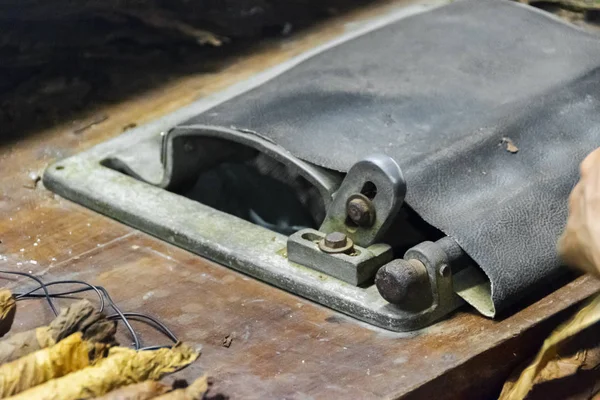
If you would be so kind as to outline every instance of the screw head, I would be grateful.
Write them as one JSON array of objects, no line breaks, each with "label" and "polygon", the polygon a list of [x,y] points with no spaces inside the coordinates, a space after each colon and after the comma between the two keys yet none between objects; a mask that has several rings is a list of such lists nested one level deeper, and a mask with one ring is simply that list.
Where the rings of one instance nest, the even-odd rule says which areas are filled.
[{"label": "screw head", "polygon": [[331,248],[333,249],[337,249],[345,247],[347,244],[348,239],[346,235],[340,232],[333,232],[331,233],[330,233],[326,236],[324,241],[326,246]]},{"label": "screw head", "polygon": [[326,235],[318,244],[319,248],[324,252],[329,253],[344,253],[352,250],[354,245],[352,240],[343,233],[339,232],[333,232]]},{"label": "screw head", "polygon": [[373,225],[374,221],[374,210],[372,202],[365,196],[361,194],[355,194],[350,196],[347,202],[346,207],[346,211],[349,218],[357,225],[363,227],[368,227]]}]

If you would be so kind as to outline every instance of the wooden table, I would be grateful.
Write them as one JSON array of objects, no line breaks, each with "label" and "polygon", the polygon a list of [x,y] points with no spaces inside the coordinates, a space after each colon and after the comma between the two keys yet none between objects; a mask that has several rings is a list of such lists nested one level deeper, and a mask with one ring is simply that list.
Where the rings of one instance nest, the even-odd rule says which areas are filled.
[{"label": "wooden table", "polygon": [[[219,390],[233,398],[396,398],[402,396],[424,398],[488,397],[497,394],[502,383],[512,368],[534,352],[550,329],[565,315],[564,311],[599,289],[600,285],[589,277],[580,277],[544,298],[498,321],[489,320],[464,307],[448,319],[420,332],[401,335],[374,328],[203,259],[60,198],[45,189],[36,178],[51,161],[76,153],[117,135],[127,126],[144,123],[298,54],[343,32],[347,24],[377,15],[408,2],[384,1],[338,17],[288,38],[269,42],[244,53],[231,54],[212,71],[182,75],[111,105],[91,107],[79,116],[80,124],[99,122],[82,131],[74,129],[70,120],[9,142],[0,143],[0,268],[34,272],[46,280],[74,278],[104,285],[124,310],[150,313],[162,319],[184,340],[204,346],[200,360],[176,376],[192,379],[205,371],[215,378]],[[19,303],[15,332],[37,326],[52,319],[51,311],[41,300]],[[148,342],[158,340],[159,336],[143,329],[143,338]],[[10,277],[1,275],[5,284],[32,285],[28,281],[9,282]],[[229,348],[222,346],[223,339],[230,334],[233,340]]]}]

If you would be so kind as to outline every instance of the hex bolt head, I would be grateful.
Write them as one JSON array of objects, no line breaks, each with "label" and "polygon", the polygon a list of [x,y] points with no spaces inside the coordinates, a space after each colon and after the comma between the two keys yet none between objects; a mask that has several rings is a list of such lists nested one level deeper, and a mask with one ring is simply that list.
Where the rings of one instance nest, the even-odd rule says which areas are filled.
[{"label": "hex bolt head", "polygon": [[333,232],[326,235],[324,242],[326,246],[332,249],[337,249],[345,247],[347,245],[348,239],[346,235],[340,232]]},{"label": "hex bolt head", "polygon": [[328,253],[348,253],[352,251],[354,247],[354,243],[346,234],[339,232],[333,232],[328,234],[322,239],[318,242],[318,246],[321,251]]},{"label": "hex bolt head", "polygon": [[355,194],[350,197],[346,205],[346,209],[347,215],[355,224],[361,227],[369,227],[373,225],[374,221],[374,212],[373,205],[369,199],[365,196],[360,194]]}]

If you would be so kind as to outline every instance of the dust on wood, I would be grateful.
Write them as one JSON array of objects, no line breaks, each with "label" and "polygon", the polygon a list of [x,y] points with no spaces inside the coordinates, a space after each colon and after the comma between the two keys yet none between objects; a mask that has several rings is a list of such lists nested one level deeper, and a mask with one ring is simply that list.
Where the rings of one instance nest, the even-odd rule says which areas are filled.
[{"label": "dust on wood", "polygon": [[38,184],[41,180],[41,175],[38,173],[33,171],[28,174],[29,179],[31,180],[29,181],[23,185],[24,188],[31,189],[36,189]]},{"label": "dust on wood", "polygon": [[80,134],[92,127],[92,126],[97,125],[105,121],[109,118],[108,115],[101,114],[94,117],[91,120],[80,123],[75,124],[73,131],[74,134]]},{"label": "dust on wood", "polygon": [[223,339],[222,343],[223,347],[229,348],[231,345],[233,340],[233,336],[232,335],[228,335]]}]

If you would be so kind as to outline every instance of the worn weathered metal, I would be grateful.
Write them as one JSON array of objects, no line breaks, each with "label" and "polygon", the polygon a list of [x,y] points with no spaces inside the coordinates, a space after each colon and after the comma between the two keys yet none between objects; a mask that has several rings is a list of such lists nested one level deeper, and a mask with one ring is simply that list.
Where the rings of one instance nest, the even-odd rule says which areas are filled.
[{"label": "worn weathered metal", "polygon": [[375,286],[359,287],[290,261],[285,257],[287,237],[213,209],[178,195],[153,186],[101,165],[107,150],[128,147],[136,147],[136,138],[128,134],[90,151],[69,158],[51,166],[44,174],[44,184],[56,193],[186,249],[250,275],[276,286],[315,301],[359,319],[390,330],[400,331],[413,330],[427,325],[444,315],[437,313],[409,313],[394,307],[386,307],[387,303],[379,294]]},{"label": "worn weathered metal", "polygon": [[408,260],[400,259],[396,259],[381,267],[378,271],[375,278],[376,287],[383,298],[389,302],[400,306],[408,304],[413,308],[414,303],[418,303],[415,308],[423,308],[431,303],[431,293],[429,289],[429,279],[426,267],[419,261],[415,259]]},{"label": "worn weathered metal", "polygon": [[370,199],[361,193],[357,193],[350,196],[347,202],[346,208],[348,217],[357,225],[360,227],[369,227],[373,225],[375,217],[375,212]]},{"label": "worn weathered metal", "polygon": [[305,229],[289,236],[287,243],[287,249],[288,259],[293,262],[327,274],[355,286],[368,282],[375,274],[379,267],[393,258],[391,246],[382,243],[373,245],[366,248],[354,246],[350,251],[351,239],[346,239],[350,242],[340,251],[332,251],[332,249],[326,249],[323,243],[326,238],[324,233],[311,229]]},{"label": "worn weathered metal", "polygon": [[[323,232],[332,232],[337,231],[345,233],[358,245],[366,247],[380,240],[393,221],[403,202],[406,191],[406,184],[399,166],[395,160],[385,155],[377,154],[368,157],[358,162],[350,169],[336,193],[335,197],[319,230]],[[354,222],[348,222],[348,202],[356,198],[355,194],[370,191],[373,198],[369,199],[372,216],[368,215],[369,219],[373,218],[374,222],[362,225]],[[356,212],[357,219],[365,218],[362,212]]]},{"label": "worn weathered metal", "polygon": [[319,249],[327,253],[347,253],[353,251],[353,241],[344,234],[340,232],[333,232],[328,234],[322,239],[318,243]]}]

